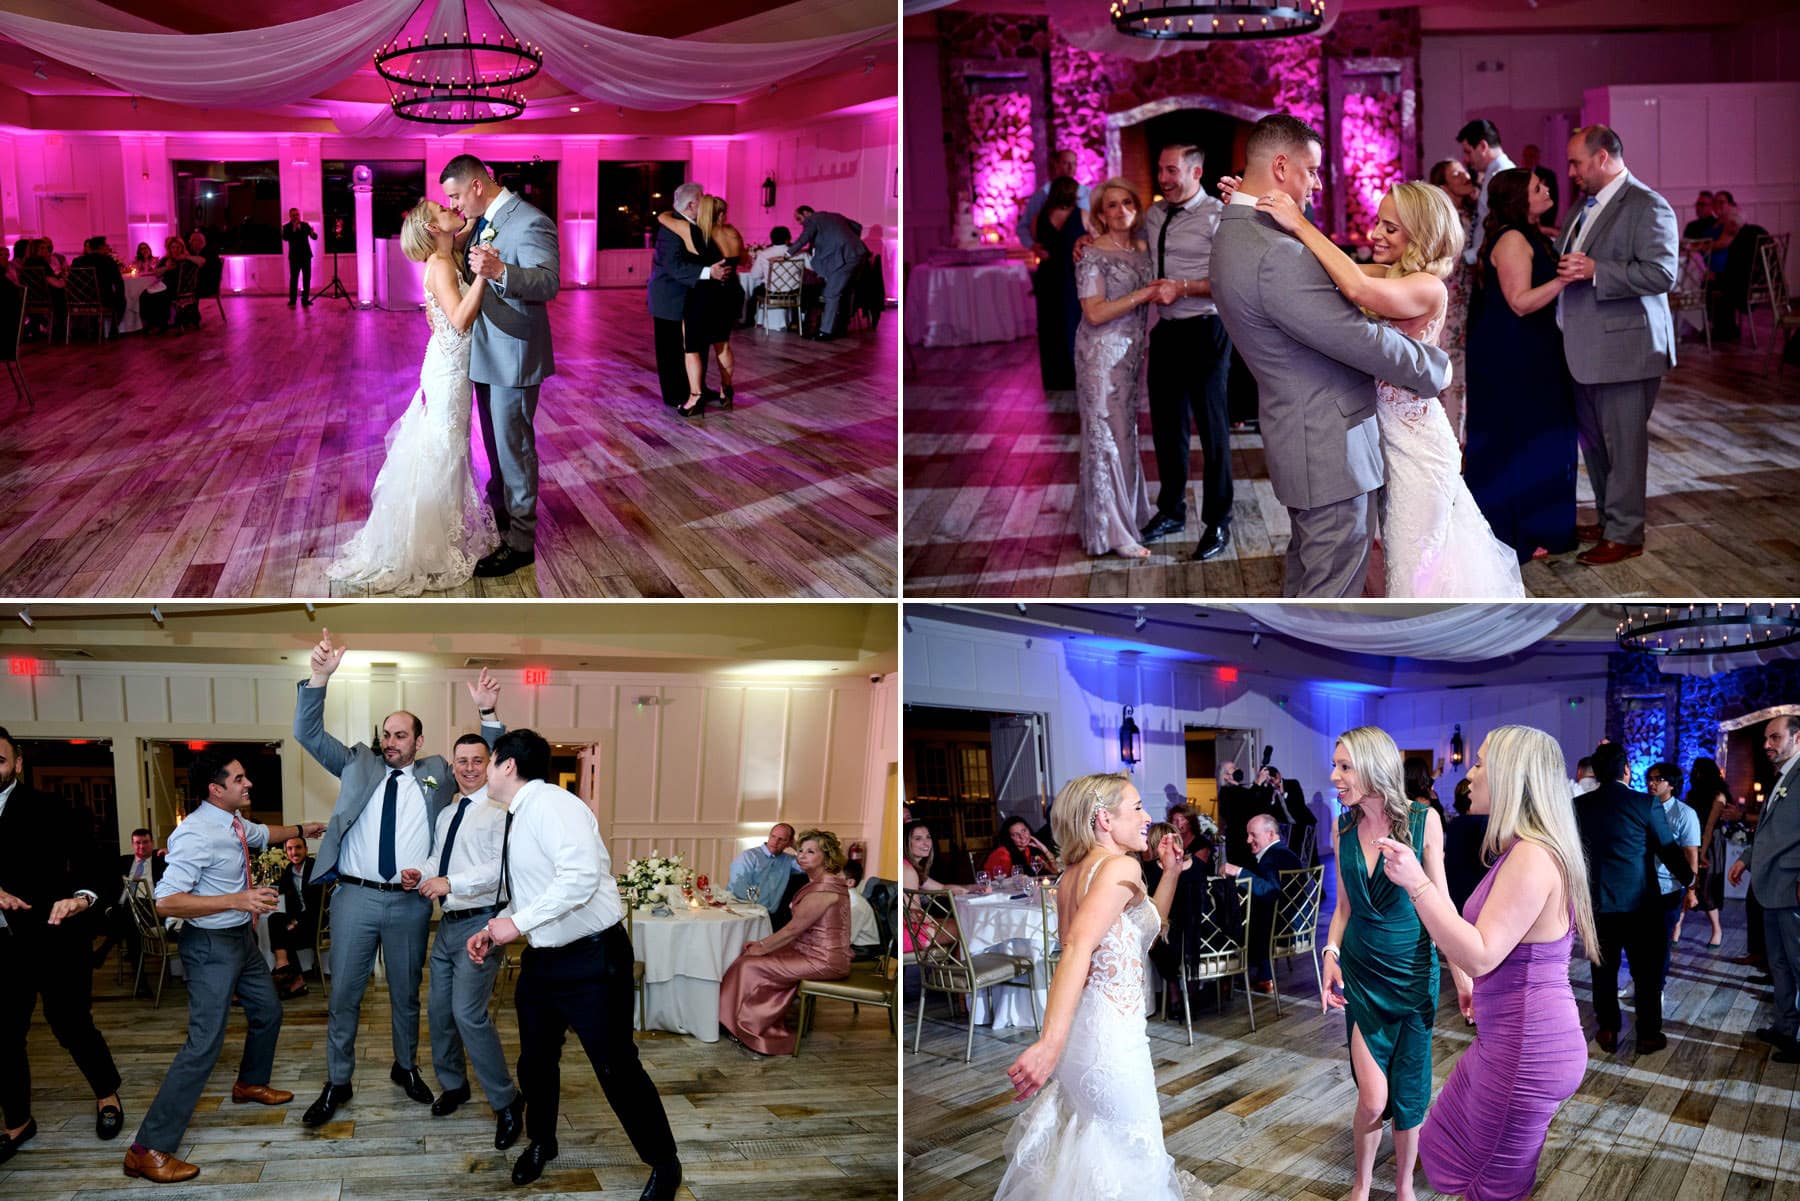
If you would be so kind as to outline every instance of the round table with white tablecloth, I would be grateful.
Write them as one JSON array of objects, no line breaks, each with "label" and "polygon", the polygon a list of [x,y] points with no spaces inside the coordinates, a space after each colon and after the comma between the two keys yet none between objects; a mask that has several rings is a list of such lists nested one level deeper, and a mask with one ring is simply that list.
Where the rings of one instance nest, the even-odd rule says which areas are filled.
[{"label": "round table with white tablecloth", "polygon": [[907,342],[938,347],[1011,341],[1031,334],[1036,326],[1029,272],[1023,262],[1004,261],[978,264],[920,264],[914,267],[906,283],[905,329]]},{"label": "round table with white tablecloth", "polygon": [[125,303],[123,315],[119,325],[118,333],[136,332],[144,328],[140,310],[141,297],[147,292],[163,292],[166,288],[161,278],[153,275],[124,275],[123,279]]},{"label": "round table with white tablecloth", "polygon": [[658,917],[643,908],[633,915],[632,940],[636,959],[645,964],[645,1017],[648,1028],[691,1034],[706,1043],[719,1040],[718,1016],[720,980],[747,943],[767,936],[773,931],[769,913],[759,906],[747,904],[727,909],[674,909],[670,917]]},{"label": "round table with white tablecloth", "polygon": [[[1035,975],[1037,1016],[1040,1026],[1047,1002],[1050,975],[1045,959],[1045,917],[1035,896],[1027,899],[996,893],[984,896],[965,894],[954,897],[958,924],[971,953],[1000,952],[1033,958]],[[1018,1026],[1029,1028],[1033,1025],[1032,1003],[1023,988],[1015,986],[995,986],[977,993],[975,1019],[978,1025],[991,1025],[996,1029]],[[1053,902],[1048,913],[1051,937],[1055,936],[1056,911]],[[1156,989],[1146,984],[1146,998],[1154,998]],[[1147,956],[1145,966],[1147,982],[1152,978]]]}]

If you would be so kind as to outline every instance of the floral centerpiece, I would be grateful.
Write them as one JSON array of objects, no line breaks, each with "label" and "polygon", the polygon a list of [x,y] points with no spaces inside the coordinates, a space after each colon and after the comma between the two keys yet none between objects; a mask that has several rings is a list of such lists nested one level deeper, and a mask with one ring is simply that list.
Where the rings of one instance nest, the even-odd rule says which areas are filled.
[{"label": "floral centerpiece", "polygon": [[649,857],[629,859],[624,872],[618,878],[619,887],[640,901],[658,894],[664,885],[680,885],[690,877],[690,871],[681,852],[666,857],[654,849]]},{"label": "floral centerpiece", "polygon": [[255,856],[252,861],[253,887],[271,888],[277,885],[283,873],[288,870],[290,864],[284,852],[277,847],[267,847]]}]

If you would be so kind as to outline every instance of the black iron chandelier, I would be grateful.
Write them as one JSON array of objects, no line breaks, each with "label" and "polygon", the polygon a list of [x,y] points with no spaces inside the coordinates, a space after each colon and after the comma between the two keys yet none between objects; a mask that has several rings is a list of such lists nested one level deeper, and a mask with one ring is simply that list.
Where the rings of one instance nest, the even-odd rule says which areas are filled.
[{"label": "black iron chandelier", "polygon": [[478,40],[470,34],[466,2],[460,41],[445,32],[433,41],[428,32],[418,37],[396,37],[373,52],[374,66],[389,89],[391,109],[398,117],[424,123],[457,125],[513,119],[523,113],[527,101],[519,86],[542,70],[543,49],[514,36],[496,12],[492,15],[500,30],[492,36],[484,32]]},{"label": "black iron chandelier", "polygon": [[1800,643],[1800,606],[1768,602],[1712,603],[1638,607],[1627,606],[1626,615],[1615,630],[1619,647],[1660,656],[1719,654],[1766,649]]},{"label": "black iron chandelier", "polygon": [[1111,21],[1118,31],[1131,36],[1155,39],[1210,41],[1268,39],[1317,33],[1325,22],[1326,0],[1294,0],[1257,3],[1252,0],[1110,0]]}]

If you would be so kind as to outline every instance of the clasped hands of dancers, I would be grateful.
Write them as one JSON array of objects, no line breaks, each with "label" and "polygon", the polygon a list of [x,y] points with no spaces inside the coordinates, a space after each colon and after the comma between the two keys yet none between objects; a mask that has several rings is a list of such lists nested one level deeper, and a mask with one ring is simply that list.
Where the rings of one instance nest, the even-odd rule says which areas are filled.
[{"label": "clasped hands of dancers", "polygon": [[[1586,866],[1561,750],[1548,733],[1509,725],[1487,735],[1469,772],[1471,813],[1488,815],[1485,849],[1493,864],[1459,914],[1445,891],[1442,827],[1434,810],[1405,798],[1402,756],[1391,737],[1375,726],[1347,730],[1334,747],[1332,781],[1345,810],[1337,826],[1339,887],[1323,964],[1322,1012],[1343,1011],[1357,1100],[1353,1121],[1356,1201],[1367,1201],[1383,1124],[1393,1120],[1398,1201],[1410,1201],[1415,1156],[1438,1192],[1496,1199],[1528,1196],[1550,1120],[1581,1082],[1588,1054],[1566,967],[1577,930],[1591,959],[1598,948]],[[1192,1201],[1211,1192],[1164,1152],[1159,1102],[1148,1048],[1143,956],[1170,911],[1179,852],[1169,835],[1157,849],[1164,873],[1154,896],[1144,890],[1137,856],[1147,849],[1148,817],[1127,775],[1083,776],[1062,788],[1051,814],[1067,866],[1057,893],[1063,956],[1051,985],[1042,1035],[1006,1069],[1019,1100],[1033,1098],[1005,1141],[1009,1162],[996,1201],[1050,1201],[1076,1195],[1129,1195],[1149,1201]],[[1464,1015],[1481,1017],[1481,1029],[1432,1104],[1431,1031],[1437,1005],[1438,952],[1450,963]]]},{"label": "clasped hands of dancers", "polygon": [[[531,1141],[511,1172],[515,1184],[529,1184],[556,1158],[561,1049],[573,1028],[639,1157],[652,1171],[641,1198],[652,1201],[674,1197],[682,1178],[678,1153],[660,1097],[638,1058],[632,1035],[632,952],[609,856],[592,813],[577,797],[549,783],[550,743],[530,729],[507,732],[495,715],[499,688],[485,671],[468,688],[482,718],[482,733],[457,740],[453,764],[440,756],[419,757],[424,724],[410,712],[391,713],[382,723],[381,749],[343,744],[323,729],[324,690],[347,650],[326,632],[310,656],[311,678],[298,684],[295,739],[342,783],[331,821],[294,828],[303,837],[323,836],[316,862],[319,876],[339,882],[329,909],[332,933],[326,1086],[302,1119],[308,1127],[322,1127],[350,1100],[360,1006],[377,951],[384,955],[392,1016],[393,1082],[439,1117],[470,1100],[469,1063],[496,1115],[495,1148],[505,1151],[525,1132]],[[249,1027],[232,1102],[286,1105],[294,1094],[268,1085],[281,1023],[281,1004],[254,934],[255,923],[275,908],[275,891],[255,886],[250,851],[270,845],[271,829],[246,819],[252,782],[227,750],[202,751],[189,773],[197,805],[171,836],[167,868],[156,888],[158,914],[187,919],[178,941],[189,985],[189,1030],[125,1158],[124,1174],[163,1183],[193,1179],[201,1169],[174,1156],[224,1043],[226,1020],[235,993]],[[493,949],[525,941],[515,998],[521,1039],[517,1086],[511,1079],[487,1006],[502,958]],[[444,1090],[434,1097],[418,1070],[419,994],[433,898],[443,907],[432,956],[429,1007],[434,1069]]]}]

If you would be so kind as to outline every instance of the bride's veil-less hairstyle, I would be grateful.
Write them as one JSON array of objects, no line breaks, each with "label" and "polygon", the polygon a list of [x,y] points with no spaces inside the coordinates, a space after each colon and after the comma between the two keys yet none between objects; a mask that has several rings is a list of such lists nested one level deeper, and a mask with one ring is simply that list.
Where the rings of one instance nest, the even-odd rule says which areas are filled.
[{"label": "bride's veil-less hairstyle", "polygon": [[1481,751],[1490,803],[1489,819],[1483,846],[1484,857],[1489,863],[1521,837],[1543,846],[1558,863],[1567,896],[1573,907],[1575,926],[1589,959],[1598,963],[1599,943],[1595,928],[1585,859],[1569,789],[1565,760],[1558,744],[1544,730],[1511,724],[1489,732]]},{"label": "bride's veil-less hairstyle", "polygon": [[1388,277],[1393,278],[1423,271],[1444,280],[1451,274],[1463,248],[1462,224],[1447,193],[1429,183],[1413,181],[1395,184],[1389,194],[1394,202],[1398,223],[1407,235],[1407,244],[1398,262],[1388,268]]},{"label": "bride's veil-less hairstyle", "polygon": [[436,207],[430,200],[422,200],[406,213],[402,221],[399,240],[403,251],[408,258],[416,262],[424,262],[437,249],[436,234],[432,226]]},{"label": "bride's veil-less hairstyle", "polygon": [[1096,846],[1097,818],[1101,810],[1116,812],[1131,781],[1128,774],[1120,772],[1085,775],[1072,780],[1063,787],[1053,803],[1051,819],[1057,845],[1066,864],[1073,864],[1087,855]]},{"label": "bride's veil-less hairstyle", "polygon": [[[1389,821],[1390,837],[1404,845],[1412,846],[1410,831],[1410,812],[1412,803],[1404,793],[1404,767],[1400,752],[1390,735],[1378,727],[1364,726],[1351,729],[1341,734],[1336,743],[1344,748],[1361,785],[1363,796],[1378,795],[1383,800],[1382,808]],[[1362,797],[1351,797],[1351,804],[1360,803]]]}]

